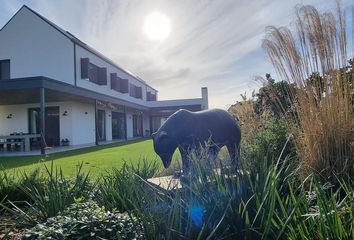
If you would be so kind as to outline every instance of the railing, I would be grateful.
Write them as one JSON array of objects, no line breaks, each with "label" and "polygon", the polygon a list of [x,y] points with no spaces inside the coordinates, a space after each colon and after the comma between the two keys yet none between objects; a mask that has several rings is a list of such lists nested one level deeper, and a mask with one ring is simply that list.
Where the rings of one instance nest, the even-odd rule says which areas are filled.
[{"label": "railing", "polygon": [[2,136],[0,136],[0,146],[4,148],[4,151],[8,151],[9,150],[8,148],[12,149],[12,146],[17,147],[15,146],[20,146],[21,151],[30,151],[30,140],[36,138],[40,138],[41,135],[39,134],[34,134],[16,133],[18,134],[13,134]]}]

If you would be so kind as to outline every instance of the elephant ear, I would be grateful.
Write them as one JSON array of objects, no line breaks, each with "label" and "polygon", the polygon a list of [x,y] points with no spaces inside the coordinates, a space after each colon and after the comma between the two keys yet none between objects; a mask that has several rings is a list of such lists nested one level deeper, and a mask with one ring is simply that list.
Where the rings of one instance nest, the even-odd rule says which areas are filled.
[{"label": "elephant ear", "polygon": [[168,138],[169,136],[167,132],[163,131],[161,131],[157,136],[159,140],[163,140]]},{"label": "elephant ear", "polygon": [[151,134],[151,136],[154,140],[157,134],[157,132],[155,132]]}]

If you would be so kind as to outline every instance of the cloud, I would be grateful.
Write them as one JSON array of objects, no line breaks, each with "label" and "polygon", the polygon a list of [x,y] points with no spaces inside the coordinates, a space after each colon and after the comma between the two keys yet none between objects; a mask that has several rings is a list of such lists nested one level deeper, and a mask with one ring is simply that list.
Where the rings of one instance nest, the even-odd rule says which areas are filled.
[{"label": "cloud", "polygon": [[[48,1],[34,0],[26,3],[43,15],[113,60],[119,65],[135,73],[151,85],[159,90],[159,99],[200,97],[200,88],[206,85],[209,89],[210,106],[224,108],[239,99],[240,93],[251,92],[253,88],[259,87],[258,83],[254,82],[254,76],[270,72],[275,75],[271,66],[267,61],[261,48],[261,42],[264,35],[264,30],[267,25],[289,25],[294,16],[294,7],[296,3],[312,4],[323,9],[330,9],[334,4],[319,0],[298,1],[288,0],[259,0],[255,1],[243,0],[206,1],[172,0],[134,0],[124,1],[102,0],[76,0]],[[142,29],[145,17],[150,13],[157,10],[171,17],[172,31],[168,39],[162,42],[152,42],[144,34]],[[12,12],[14,7],[18,8],[22,1],[3,0],[1,4],[6,4],[6,12]],[[345,0],[343,5],[349,7],[351,0]],[[6,15],[11,17],[10,13]]]}]

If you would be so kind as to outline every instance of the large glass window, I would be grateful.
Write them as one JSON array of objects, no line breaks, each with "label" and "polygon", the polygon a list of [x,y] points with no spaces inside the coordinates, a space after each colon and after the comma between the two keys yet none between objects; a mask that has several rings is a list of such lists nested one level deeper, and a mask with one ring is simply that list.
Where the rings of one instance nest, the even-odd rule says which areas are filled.
[{"label": "large glass window", "polygon": [[157,131],[163,124],[167,119],[167,117],[165,117],[155,116],[151,118],[152,123],[151,124],[152,129],[152,133]]},{"label": "large glass window", "polygon": [[99,81],[99,67],[91,63],[89,63],[89,81],[90,81],[94,83],[98,83]]},{"label": "large glass window", "polygon": [[[59,107],[46,107],[45,110],[45,138],[47,146],[59,146],[60,144],[60,136],[59,111]],[[40,134],[40,109],[38,108],[31,108],[28,110],[29,122],[29,133],[34,134]]]},{"label": "large glass window", "polygon": [[97,126],[98,140],[101,141],[105,141],[106,139],[105,130],[105,111],[103,110],[98,110],[97,122]]},{"label": "large glass window", "polygon": [[0,80],[5,80],[10,79],[10,60],[0,60]]},{"label": "large glass window", "polygon": [[130,92],[129,90],[130,96],[132,96],[133,97],[142,99],[142,87],[135,86],[134,84],[130,84]]},{"label": "large glass window", "polygon": [[125,118],[125,114],[124,113],[116,112],[112,112],[112,138],[115,139],[124,139],[125,137]]},{"label": "large glass window", "polygon": [[133,135],[134,137],[143,136],[143,122],[142,115],[133,115]]},{"label": "large glass window", "polygon": [[149,90],[146,94],[146,100],[149,101],[156,101],[156,93],[154,94],[151,92]]},{"label": "large glass window", "polygon": [[90,62],[89,58],[82,58],[80,59],[81,71],[81,78],[86,80],[88,79],[89,81],[99,85],[107,85],[107,68],[105,67],[100,67]]}]

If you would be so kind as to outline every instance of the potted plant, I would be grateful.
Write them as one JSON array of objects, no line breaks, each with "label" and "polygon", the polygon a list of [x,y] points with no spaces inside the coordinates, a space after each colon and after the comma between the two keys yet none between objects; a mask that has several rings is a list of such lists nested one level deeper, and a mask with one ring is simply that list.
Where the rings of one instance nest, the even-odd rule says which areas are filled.
[{"label": "potted plant", "polygon": [[69,142],[68,138],[63,139],[61,141],[61,145],[64,146],[69,146],[70,144],[70,140]]}]

